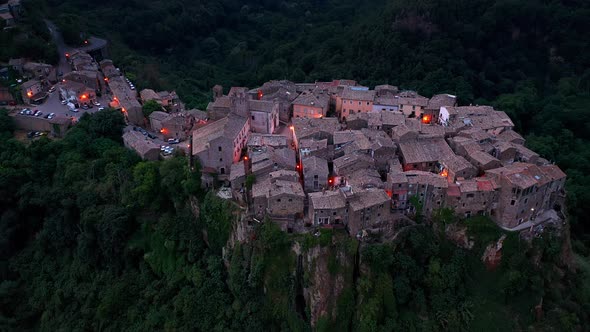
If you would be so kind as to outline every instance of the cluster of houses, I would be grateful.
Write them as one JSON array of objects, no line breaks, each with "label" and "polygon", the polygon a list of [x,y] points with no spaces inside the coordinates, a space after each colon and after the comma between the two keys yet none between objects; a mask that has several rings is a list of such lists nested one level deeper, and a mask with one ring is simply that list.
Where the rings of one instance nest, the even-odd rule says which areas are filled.
[{"label": "cluster of houses", "polygon": [[427,98],[413,91],[399,91],[395,86],[381,85],[372,90],[349,80],[297,84],[287,81],[271,81],[256,89],[232,87],[226,96],[220,86],[213,87],[214,101],[207,106],[208,122],[192,132],[191,156],[202,165],[202,185],[209,187],[224,185],[231,187],[235,199],[248,206],[249,213],[256,219],[270,218],[289,231],[307,226],[344,227],[354,237],[375,226],[393,222],[403,215],[419,213],[428,217],[441,208],[451,208],[460,216],[488,215],[499,225],[507,229],[520,229],[554,215],[545,212],[562,209],[564,197],[565,175],[559,168],[524,146],[524,138],[513,130],[514,124],[506,114],[489,106],[457,106],[456,97],[446,93]]}]

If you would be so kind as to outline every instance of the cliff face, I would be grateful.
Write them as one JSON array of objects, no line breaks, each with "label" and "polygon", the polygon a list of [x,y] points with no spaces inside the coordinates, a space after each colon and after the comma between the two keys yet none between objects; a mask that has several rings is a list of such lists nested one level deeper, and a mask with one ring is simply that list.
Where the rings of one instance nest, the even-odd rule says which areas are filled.
[{"label": "cliff face", "polygon": [[301,263],[298,273],[301,273],[302,281],[301,292],[310,316],[309,320],[312,327],[316,327],[319,320],[332,321],[339,317],[337,310],[345,289],[354,289],[353,283],[357,250],[357,244],[355,240],[351,240],[346,234],[333,235],[328,243],[319,243],[304,249],[298,242],[294,245],[293,249],[298,256]]}]

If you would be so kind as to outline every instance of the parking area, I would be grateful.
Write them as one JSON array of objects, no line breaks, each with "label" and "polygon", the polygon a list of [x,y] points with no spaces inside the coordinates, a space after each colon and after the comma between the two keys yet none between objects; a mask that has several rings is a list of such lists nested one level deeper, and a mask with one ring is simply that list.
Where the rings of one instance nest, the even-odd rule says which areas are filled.
[{"label": "parking area", "polygon": [[124,128],[124,132],[132,130],[138,131],[145,135],[149,139],[161,147],[161,155],[165,156],[174,154],[176,151],[180,151],[184,154],[189,154],[190,144],[189,140],[181,141],[175,143],[169,142],[162,137],[159,133],[157,134],[146,130],[142,128],[130,125]]},{"label": "parking area", "polygon": [[[95,112],[99,110],[98,106],[94,106],[88,109],[79,108],[77,112],[71,112],[67,105],[62,104],[60,99],[58,90],[56,85],[55,91],[49,93],[49,95],[45,102],[39,105],[32,105],[27,108],[34,110],[38,110],[42,112],[44,116],[50,113],[54,113],[60,116],[71,118],[76,121],[85,113],[91,113]],[[103,96],[97,99],[101,105],[100,107],[103,107],[108,104],[110,98]]]}]

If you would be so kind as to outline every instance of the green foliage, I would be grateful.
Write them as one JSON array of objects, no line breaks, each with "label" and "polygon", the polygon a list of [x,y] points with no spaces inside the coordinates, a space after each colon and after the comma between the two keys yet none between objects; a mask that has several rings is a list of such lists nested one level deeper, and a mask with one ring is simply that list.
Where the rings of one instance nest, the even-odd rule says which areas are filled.
[{"label": "green foliage", "polygon": [[8,114],[8,110],[4,108],[0,108],[0,136],[4,139],[11,136],[14,130],[14,122],[12,118]]},{"label": "green foliage", "polygon": [[232,224],[233,216],[231,207],[228,202],[216,196],[214,192],[209,192],[204,199],[201,212],[202,214],[201,219],[207,231],[207,236],[209,247],[215,252],[220,253],[222,248],[226,243],[229,237],[230,232],[232,228]]},{"label": "green foliage", "polygon": [[162,107],[159,103],[154,100],[149,100],[142,105],[142,110],[145,117],[149,119],[150,114],[156,111],[162,111]]},{"label": "green foliage", "polygon": [[246,178],[245,184],[247,189],[251,189],[253,185],[256,182],[256,178],[254,174],[249,174]]}]

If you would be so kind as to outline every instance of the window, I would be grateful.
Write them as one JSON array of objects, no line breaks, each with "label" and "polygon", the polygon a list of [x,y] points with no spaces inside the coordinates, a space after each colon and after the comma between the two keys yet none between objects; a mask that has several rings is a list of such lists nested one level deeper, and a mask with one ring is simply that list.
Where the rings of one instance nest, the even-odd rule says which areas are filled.
[{"label": "window", "polygon": [[474,196],[474,194],[472,193],[468,194],[467,193],[467,198],[473,198]]},{"label": "window", "polygon": [[318,175],[314,175],[314,179],[318,179]]},{"label": "window", "polygon": [[370,105],[369,101],[367,101],[367,105]]},{"label": "window", "polygon": [[252,120],[255,120],[255,116],[253,114],[251,117]]},{"label": "window", "polygon": [[219,153],[220,152],[222,151],[222,147],[220,145],[218,148]]},{"label": "window", "polygon": [[222,167],[220,170],[220,174],[225,174],[225,168]]},{"label": "window", "polygon": [[361,105],[361,102],[359,100],[358,104]]},{"label": "window", "polygon": [[511,200],[510,206],[511,205],[515,205],[515,200]]},{"label": "window", "polygon": [[333,212],[334,217],[336,214],[336,212]]},{"label": "window", "polygon": [[281,203],[281,199],[277,199],[278,204],[280,201]]},{"label": "window", "polygon": [[287,200],[290,202],[292,202],[292,199],[290,198]]},{"label": "window", "polygon": [[221,162],[223,162],[223,159],[221,158],[218,160]]}]

